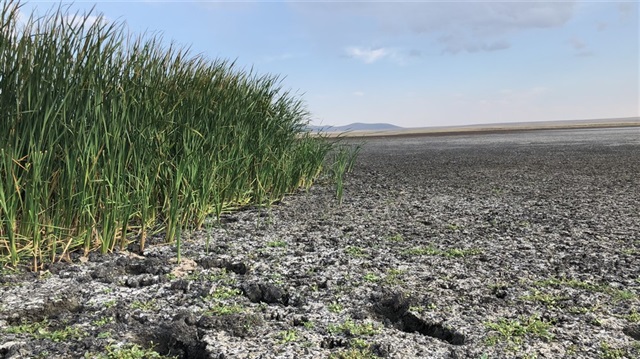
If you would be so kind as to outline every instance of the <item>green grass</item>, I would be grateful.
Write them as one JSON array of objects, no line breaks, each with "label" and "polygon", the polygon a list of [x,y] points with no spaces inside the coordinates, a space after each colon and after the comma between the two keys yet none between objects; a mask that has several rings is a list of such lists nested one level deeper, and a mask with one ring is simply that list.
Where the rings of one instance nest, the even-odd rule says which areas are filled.
[{"label": "green grass", "polygon": [[267,242],[267,246],[269,247],[276,248],[282,248],[287,246],[287,242],[281,240],[277,240],[275,241],[271,241]]},{"label": "green grass", "polygon": [[339,203],[342,203],[344,182],[343,181],[345,174],[351,171],[355,163],[355,160],[362,148],[362,145],[351,145],[341,144],[332,151],[332,161],[330,167],[333,182],[335,183],[336,197]]},{"label": "green grass", "polygon": [[176,357],[162,356],[151,348],[144,348],[136,344],[131,344],[122,346],[108,345],[105,349],[105,353],[86,353],[84,357],[86,358],[107,359],[147,359],[178,358]]},{"label": "green grass", "polygon": [[298,339],[298,334],[297,330],[293,329],[289,329],[291,330],[281,331],[278,335],[281,344],[284,344],[297,341]]},{"label": "green grass", "polygon": [[139,309],[145,311],[152,311],[158,309],[158,304],[157,306],[156,300],[150,300],[146,301],[135,301],[130,304],[131,309]]},{"label": "green grass", "polygon": [[98,21],[88,21],[93,14],[71,14],[67,7],[59,7],[42,17],[34,16],[18,22],[19,1],[7,1],[0,8],[0,111],[4,120],[0,132],[0,262],[14,266],[22,260],[31,260],[34,271],[74,250],[110,252],[136,240],[143,249],[148,234],[163,230],[166,242],[175,244],[180,258],[181,233],[190,228],[202,228],[206,218],[249,205],[267,206],[299,188],[309,187],[321,172],[327,160],[337,186],[337,197],[342,200],[342,177],[352,166],[359,147],[342,147],[306,132],[309,115],[301,98],[283,88],[279,76],[258,74],[237,68],[233,62],[207,59],[191,53],[187,48],[165,43],[158,37],[130,36],[123,22],[108,21],[98,15]]},{"label": "green grass", "polygon": [[343,306],[336,301],[334,301],[328,305],[328,310],[334,313],[340,313],[344,309]]},{"label": "green grass", "polygon": [[613,347],[605,341],[604,341],[600,343],[600,358],[605,359],[614,359],[623,358],[627,357],[625,351],[619,348],[615,348]]},{"label": "green grass", "polygon": [[240,305],[234,304],[214,303],[206,312],[207,314],[219,316],[235,314],[244,313],[245,308]]},{"label": "green grass", "polygon": [[615,301],[626,301],[635,299],[639,296],[633,291],[614,288],[606,284],[597,284],[573,279],[552,277],[550,278],[533,282],[533,285],[539,287],[546,287],[550,286],[555,287],[567,287],[595,292],[599,292],[607,294]]},{"label": "green grass", "polygon": [[367,255],[366,251],[362,248],[357,246],[350,246],[345,249],[345,252],[350,256],[355,258],[359,258],[366,257]]},{"label": "green grass", "polygon": [[548,307],[554,307],[558,306],[562,302],[567,300],[570,298],[567,296],[555,295],[543,292],[534,288],[529,295],[521,296],[523,297],[519,298],[525,301],[537,302],[542,304]]},{"label": "green grass", "polygon": [[74,339],[80,339],[85,336],[85,333],[79,328],[71,326],[66,326],[60,329],[52,329],[49,322],[46,319],[40,322],[28,323],[24,323],[17,325],[8,327],[5,331],[8,333],[19,334],[28,334],[37,339],[47,339],[56,342],[62,342]]},{"label": "green grass", "polygon": [[502,318],[497,321],[484,323],[487,328],[497,333],[491,335],[487,338],[487,342],[491,345],[495,345],[499,340],[507,341],[516,344],[520,344],[525,336],[531,336],[549,340],[553,338],[553,335],[548,331],[552,327],[551,323],[542,320],[536,316],[529,316],[531,317],[516,319],[510,319]]},{"label": "green grass", "polygon": [[366,273],[363,277],[363,278],[365,281],[374,283],[379,281],[380,279],[381,278],[374,273]]}]

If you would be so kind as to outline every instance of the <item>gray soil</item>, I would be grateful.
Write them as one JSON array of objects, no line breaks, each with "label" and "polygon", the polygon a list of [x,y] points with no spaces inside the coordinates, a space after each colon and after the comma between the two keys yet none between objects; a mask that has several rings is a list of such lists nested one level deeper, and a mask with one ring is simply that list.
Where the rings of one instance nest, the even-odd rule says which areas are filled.
[{"label": "gray soil", "polygon": [[0,358],[76,358],[81,357],[134,358],[133,352],[151,348],[161,355],[182,358],[442,358],[640,358],[640,128],[629,128],[376,139],[368,140],[352,173],[347,176],[342,205],[337,202],[333,185],[321,181],[307,192],[295,193],[268,210],[248,209],[224,216],[220,225],[185,234],[180,265],[174,245],[152,244],[142,256],[129,252],[85,257],[71,255],[70,262],[54,263],[41,273],[5,270],[0,274]]}]

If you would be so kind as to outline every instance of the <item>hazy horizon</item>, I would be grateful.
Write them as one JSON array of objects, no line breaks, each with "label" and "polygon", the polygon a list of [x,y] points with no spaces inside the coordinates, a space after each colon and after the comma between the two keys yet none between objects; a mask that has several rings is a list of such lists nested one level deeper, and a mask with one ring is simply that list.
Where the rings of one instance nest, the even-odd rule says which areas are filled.
[{"label": "hazy horizon", "polygon": [[[640,116],[638,3],[574,1],[552,2],[355,2],[279,1],[263,2],[179,1],[161,2],[143,1],[123,2],[102,0],[77,2],[70,9],[85,11],[95,5],[95,14],[103,13],[108,21],[126,21],[132,34],[160,33],[166,41],[184,45],[212,60],[217,58],[235,60],[239,68],[254,69],[257,74],[271,73],[283,75],[282,87],[301,94],[307,104],[314,125],[343,125],[353,123],[388,123],[404,127],[422,127],[632,117]],[[41,14],[58,1],[39,1],[25,4],[21,11],[26,17],[36,5]]]}]

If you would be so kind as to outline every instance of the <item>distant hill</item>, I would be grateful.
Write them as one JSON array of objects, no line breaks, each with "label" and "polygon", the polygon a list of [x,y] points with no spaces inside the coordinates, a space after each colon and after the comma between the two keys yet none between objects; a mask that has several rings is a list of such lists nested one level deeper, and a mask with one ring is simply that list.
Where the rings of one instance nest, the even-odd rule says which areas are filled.
[{"label": "distant hill", "polygon": [[308,129],[313,132],[338,132],[361,131],[377,131],[398,130],[403,128],[401,127],[390,124],[384,123],[375,123],[371,124],[367,123],[352,123],[352,124],[341,126],[307,126]]}]

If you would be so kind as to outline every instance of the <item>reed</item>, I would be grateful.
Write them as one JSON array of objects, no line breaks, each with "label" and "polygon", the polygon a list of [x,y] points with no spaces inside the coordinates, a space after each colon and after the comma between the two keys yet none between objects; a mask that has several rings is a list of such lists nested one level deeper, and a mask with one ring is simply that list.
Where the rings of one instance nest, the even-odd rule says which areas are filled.
[{"label": "reed", "polygon": [[35,271],[45,262],[57,260],[76,250],[110,252],[138,240],[143,250],[148,233],[164,229],[167,242],[179,241],[180,231],[188,227],[200,228],[208,216],[219,216],[225,211],[251,204],[266,206],[302,186],[309,186],[318,175],[331,145],[324,138],[311,136],[304,131],[309,116],[301,99],[282,88],[280,77],[239,69],[231,62],[192,55],[187,48],[166,44],[159,37],[131,36],[122,23],[106,21],[101,15],[96,22],[89,14],[71,13],[68,7],[57,7],[42,17],[18,21],[19,1],[8,1],[1,6],[0,25],[0,261],[14,266],[29,258]]}]

